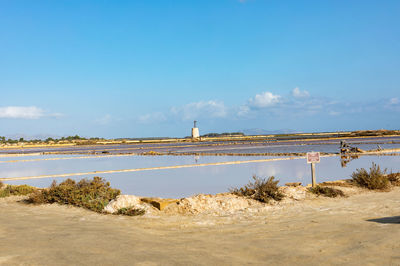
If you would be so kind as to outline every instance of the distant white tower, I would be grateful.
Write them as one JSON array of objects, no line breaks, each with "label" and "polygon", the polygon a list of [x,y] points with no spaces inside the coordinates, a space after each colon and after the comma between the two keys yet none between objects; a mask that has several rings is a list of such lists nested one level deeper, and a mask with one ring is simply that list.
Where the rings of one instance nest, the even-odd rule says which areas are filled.
[{"label": "distant white tower", "polygon": [[197,121],[194,121],[194,127],[192,129],[192,139],[198,139],[200,137],[199,133],[199,129],[197,127]]}]

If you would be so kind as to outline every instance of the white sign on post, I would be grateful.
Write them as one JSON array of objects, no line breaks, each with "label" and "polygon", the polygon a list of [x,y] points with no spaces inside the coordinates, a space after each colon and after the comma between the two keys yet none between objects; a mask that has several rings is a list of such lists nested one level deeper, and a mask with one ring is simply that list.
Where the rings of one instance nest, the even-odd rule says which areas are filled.
[{"label": "white sign on post", "polygon": [[312,182],[312,187],[315,187],[316,185],[315,168],[315,163],[320,163],[320,153],[318,152],[308,152],[306,155],[308,165],[309,164],[311,164],[311,168]]},{"label": "white sign on post", "polygon": [[307,163],[320,163],[320,152],[307,152],[307,156],[306,154],[307,159]]}]

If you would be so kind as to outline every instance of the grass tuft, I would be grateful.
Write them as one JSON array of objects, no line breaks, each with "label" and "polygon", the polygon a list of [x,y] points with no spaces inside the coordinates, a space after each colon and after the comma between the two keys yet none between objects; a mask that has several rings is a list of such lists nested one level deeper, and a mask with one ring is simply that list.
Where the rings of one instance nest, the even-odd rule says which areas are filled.
[{"label": "grass tuft", "polygon": [[253,176],[254,183],[250,181],[247,185],[243,186],[245,187],[231,189],[230,192],[236,195],[241,196],[248,197],[261,202],[268,203],[272,199],[278,201],[283,200],[284,194],[279,191],[279,187],[276,185],[279,183],[279,179],[275,181],[273,175],[267,179],[263,178],[258,178],[257,176]]},{"label": "grass tuft", "polygon": [[329,187],[321,186],[318,185],[318,186],[310,188],[309,191],[319,196],[321,195],[327,197],[333,197],[331,198],[337,197],[339,196],[344,197],[345,195],[342,190],[337,189]]},{"label": "grass tuft", "polygon": [[117,214],[121,215],[134,216],[141,216],[145,214],[145,210],[143,209],[142,209],[131,207],[127,208],[122,208],[118,210]]},{"label": "grass tuft", "polygon": [[110,201],[114,199],[120,194],[120,190],[111,188],[110,183],[99,177],[95,177],[91,180],[83,179],[78,182],[71,179],[68,179],[59,184],[55,181],[51,184],[50,188],[39,192],[33,193],[28,200],[28,202],[36,204],[51,203],[55,203],[71,205],[81,207],[101,213],[104,208]]},{"label": "grass tuft", "polygon": [[387,190],[390,188],[391,184],[388,177],[384,174],[386,174],[386,169],[382,171],[379,166],[378,166],[374,163],[372,163],[372,167],[371,167],[369,172],[363,168],[355,170],[357,171],[352,174],[352,181],[357,185],[361,187],[367,188],[371,190]]}]

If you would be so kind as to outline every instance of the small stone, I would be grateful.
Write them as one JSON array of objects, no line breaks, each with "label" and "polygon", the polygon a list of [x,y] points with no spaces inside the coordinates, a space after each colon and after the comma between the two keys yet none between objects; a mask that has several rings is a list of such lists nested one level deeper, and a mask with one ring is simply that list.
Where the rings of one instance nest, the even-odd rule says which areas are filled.
[{"label": "small stone", "polygon": [[151,205],[160,210],[166,209],[165,208],[169,205],[175,203],[179,202],[178,201],[177,199],[171,199],[153,198],[141,198],[141,201],[144,202],[151,204]]}]

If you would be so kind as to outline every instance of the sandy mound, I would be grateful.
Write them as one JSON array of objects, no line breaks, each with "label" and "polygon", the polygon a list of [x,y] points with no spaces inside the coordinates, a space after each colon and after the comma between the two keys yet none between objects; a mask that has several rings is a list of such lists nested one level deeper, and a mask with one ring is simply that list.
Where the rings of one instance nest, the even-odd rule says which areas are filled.
[{"label": "sandy mound", "polygon": [[268,205],[262,203],[254,200],[228,193],[223,193],[214,195],[200,194],[190,197],[182,199],[175,203],[172,203],[161,212],[150,204],[142,201],[141,198],[133,195],[121,195],[111,202],[104,208],[104,212],[113,214],[117,213],[119,209],[124,208],[144,209],[147,214],[159,214],[163,213],[168,214],[198,214],[202,213],[206,214],[223,215],[231,214],[240,211],[245,211],[254,212],[264,208],[268,208]]},{"label": "sandy mound", "polygon": [[286,201],[294,200],[298,201],[301,200],[305,200],[309,195],[307,188],[302,186],[293,187],[289,186],[279,187],[280,192],[284,194],[285,196],[283,200]]},{"label": "sandy mound", "polygon": [[237,196],[233,194],[229,193],[222,193],[214,195],[200,194],[190,197],[181,199],[180,201],[175,204],[168,206],[165,210],[166,213],[193,214],[207,213],[209,214],[222,215],[231,214],[240,211],[254,211],[258,209],[266,207],[266,205],[257,201]]},{"label": "sandy mound", "polygon": [[108,213],[115,213],[122,208],[131,208],[144,209],[149,214],[160,214],[162,213],[171,215],[178,214],[195,214],[228,215],[243,212],[251,213],[264,211],[274,206],[291,202],[304,200],[308,198],[314,198],[315,196],[307,192],[308,191],[306,187],[299,186],[297,187],[280,187],[281,192],[285,194],[285,197],[281,203],[272,200],[267,204],[248,198],[239,196],[229,193],[222,193],[214,195],[204,194],[199,194],[194,196],[181,199],[177,202],[169,205],[162,211],[160,211],[149,204],[141,200],[141,198],[133,195],[121,195],[111,202],[105,207],[104,211]]}]

